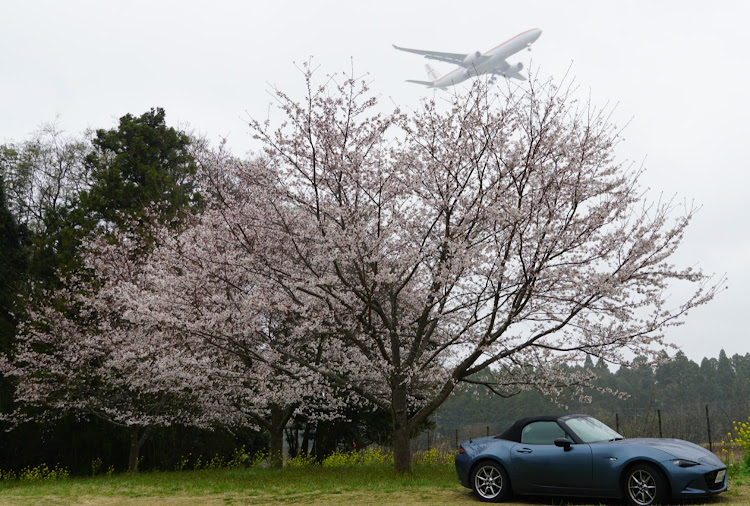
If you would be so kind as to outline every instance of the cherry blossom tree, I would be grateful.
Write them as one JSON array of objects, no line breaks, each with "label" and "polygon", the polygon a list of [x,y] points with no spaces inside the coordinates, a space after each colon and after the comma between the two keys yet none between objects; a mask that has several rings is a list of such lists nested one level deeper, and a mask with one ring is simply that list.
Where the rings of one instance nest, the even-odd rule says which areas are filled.
[{"label": "cherry blossom tree", "polygon": [[[267,175],[262,166],[244,163],[221,152],[206,151],[199,158],[202,176],[214,198],[208,198],[204,210],[188,218],[178,233],[171,225],[157,226],[149,233],[157,244],[143,264],[144,276],[135,282],[122,283],[112,279],[111,274],[119,266],[118,256],[127,256],[122,247],[100,246],[95,271],[111,280],[107,293],[123,307],[123,317],[140,328],[179,336],[193,348],[210,357],[213,377],[220,379],[222,401],[231,414],[232,423],[262,428],[270,433],[270,460],[273,467],[281,467],[284,429],[294,413],[304,413],[312,419],[324,419],[336,416],[337,408],[347,397],[335,396],[323,376],[293,360],[304,346],[309,362],[320,361],[321,357],[316,344],[302,341],[294,329],[298,326],[299,314],[286,308],[275,293],[276,287],[258,274],[255,254],[249,255],[247,248],[254,248],[253,230],[238,230],[233,224],[257,215],[260,202],[266,202]],[[240,185],[230,176],[234,170],[249,176]]]},{"label": "cherry blossom tree", "polygon": [[[138,234],[147,229],[129,221],[161,209],[161,221],[177,216],[181,208],[200,201],[193,187],[194,162],[188,149],[192,141],[187,135],[165,126],[163,109],[135,118],[126,114],[117,130],[99,130],[92,143],[64,139],[54,126],[46,128],[31,141],[20,146],[2,146],[0,169],[12,176],[16,206],[38,233],[32,257],[33,271],[39,271],[37,283],[29,283],[29,293],[45,292],[27,303],[28,321],[9,356],[1,358],[0,373],[16,382],[16,399],[19,409],[13,417],[20,420],[33,411],[40,417],[72,411],[85,416],[95,416],[131,430],[130,470],[137,470],[138,451],[153,427],[199,420],[200,409],[183,409],[196,403],[195,385],[207,385],[184,380],[186,370],[200,371],[201,358],[174,344],[174,337],[139,326],[121,317],[127,302],[118,297],[118,287],[142,279],[145,258],[150,248],[149,239]],[[106,198],[121,191],[123,184],[129,188],[125,199]],[[90,248],[79,256],[79,244],[88,240]],[[106,255],[107,250],[118,250],[120,256]]]},{"label": "cherry blossom tree", "polygon": [[[479,81],[467,92],[427,100],[412,113],[377,114],[377,102],[364,85],[349,79],[316,87],[307,73],[308,94],[301,104],[280,91],[276,96],[283,119],[276,128],[270,123],[251,122],[256,138],[263,142],[266,168],[275,174],[275,186],[266,188],[267,201],[254,213],[240,213],[227,218],[235,250],[247,252],[258,275],[276,287],[275,303],[302,315],[296,331],[316,338],[325,360],[313,363],[306,354],[287,350],[299,363],[391,413],[396,471],[410,472],[410,437],[415,427],[437,409],[459,382],[488,367],[515,372],[497,377],[555,394],[564,386],[586,382],[559,365],[580,362],[589,355],[623,365],[633,353],[657,358],[656,351],[665,346],[664,329],[679,324],[688,310],[710,300],[717,289],[703,273],[669,263],[695,210],[666,201],[649,201],[637,184],[640,172],[613,158],[620,134],[604,112],[575,99],[573,90],[532,80],[526,88],[502,90]],[[695,287],[683,301],[673,302],[668,295],[675,284]],[[236,184],[255,184],[242,174],[236,174]]]},{"label": "cherry blossom tree", "polygon": [[[138,118],[123,116],[118,129],[97,131],[93,146],[65,139],[51,126],[21,148],[3,145],[1,168],[13,177],[18,209],[36,225],[43,248],[33,256],[49,275],[43,282],[29,284],[44,292],[37,303],[28,303],[29,319],[9,356],[2,359],[0,373],[17,383],[15,420],[53,416],[66,412],[101,418],[131,431],[129,470],[137,470],[139,449],[154,427],[179,423],[205,427],[211,423],[250,424],[235,412],[215,406],[231,406],[231,395],[239,395],[243,388],[228,388],[222,382],[229,381],[234,359],[206,349],[202,343],[163,329],[127,319],[125,312],[132,305],[122,295],[129,286],[142,286],[154,244],[147,232],[160,224],[173,232],[185,207],[196,206],[201,199],[194,186],[195,160],[193,154],[203,152],[203,144],[164,124],[164,111],[158,108]],[[124,187],[128,187],[124,198],[109,198]],[[42,222],[61,226],[41,230]],[[72,259],[62,263],[55,261],[58,257]],[[218,375],[212,365],[222,364]],[[56,220],[63,215],[76,219]],[[86,244],[78,254],[80,240]],[[76,175],[91,175],[78,181]]]},{"label": "cherry blossom tree", "polygon": [[[257,283],[251,275],[255,272],[235,249],[223,247],[227,236],[225,208],[208,207],[200,214],[183,213],[179,220],[166,223],[159,219],[130,221],[87,243],[84,261],[88,269],[85,279],[70,278],[65,289],[49,297],[49,303],[32,314],[11,357],[0,360],[0,372],[17,383],[15,421],[51,416],[70,411],[86,416],[95,416],[131,431],[129,470],[137,471],[139,450],[154,427],[178,424],[205,427],[216,426],[261,428],[270,432],[270,465],[281,467],[284,427],[297,411],[317,419],[335,416],[336,407],[346,399],[331,396],[322,376],[291,361],[290,354],[277,351],[293,344],[291,330],[298,315],[280,310],[266,294],[268,283]],[[208,151],[202,155],[205,178],[223,199],[247,200],[249,194],[220,188],[215,162]],[[217,155],[223,169],[229,163],[225,157]],[[242,213],[247,209],[240,205],[229,207]],[[263,195],[256,184],[252,191]],[[314,409],[324,403],[325,410]]]},{"label": "cherry blossom tree", "polygon": [[[97,277],[95,282],[73,278],[65,288],[49,295],[47,304],[31,310],[28,321],[23,324],[12,355],[0,358],[0,373],[15,383],[15,410],[9,419],[17,424],[32,419],[51,419],[69,411],[83,417],[95,417],[128,430],[130,434],[129,471],[137,472],[140,448],[155,428],[178,424],[207,427],[232,415],[225,409],[216,409],[218,394],[211,390],[219,385],[213,366],[216,361],[173,333],[137,326],[122,316],[128,311],[124,300],[116,295],[119,283],[134,283],[144,274],[140,256],[118,254],[116,263],[110,264],[107,284],[104,276]],[[116,247],[101,239],[98,249],[105,252]],[[89,261],[104,262],[104,256],[88,256]],[[120,246],[120,251],[133,249]]]}]

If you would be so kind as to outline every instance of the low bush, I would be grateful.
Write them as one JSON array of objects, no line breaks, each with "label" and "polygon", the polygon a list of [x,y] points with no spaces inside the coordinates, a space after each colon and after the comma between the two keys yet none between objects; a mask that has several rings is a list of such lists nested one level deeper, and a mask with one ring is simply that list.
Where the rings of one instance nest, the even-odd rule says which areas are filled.
[{"label": "low bush", "polygon": [[[379,447],[374,447],[354,452],[349,452],[337,451],[325,458],[322,462],[323,467],[352,466],[363,466],[374,465],[393,464],[393,454],[392,450],[385,450]],[[443,452],[437,449],[433,448],[423,452],[419,452],[414,455],[413,460],[417,464],[442,465],[452,463],[456,452]]]},{"label": "low bush", "polygon": [[[722,442],[726,447],[737,448],[743,453],[741,462],[733,465],[733,471],[740,474],[746,475],[750,474],[750,416],[747,421],[732,421],[733,431],[728,434],[728,442]],[[728,460],[731,460],[731,455],[727,453]],[[725,448],[723,452],[732,452]]]},{"label": "low bush", "polygon": [[[264,468],[268,467],[268,454],[262,451],[250,455],[243,446],[236,449],[228,460],[217,454],[208,460],[201,455],[194,456],[190,453],[181,457],[177,462],[173,470],[177,472],[188,471],[229,469]],[[357,451],[336,451],[322,460],[322,467],[387,466],[393,466],[393,451],[375,446]],[[51,469],[44,463],[36,467],[25,468],[19,472],[0,470],[0,481],[23,481],[56,480],[67,478],[70,474],[68,470],[58,465]],[[414,457],[414,464],[441,465],[452,463],[455,452],[442,452],[434,448],[427,451],[416,453]],[[315,457],[301,454],[285,462],[285,466],[292,468],[310,467],[318,465]],[[91,472],[93,476],[104,474],[111,476],[115,469],[111,466],[105,471],[101,459],[97,458],[91,462]]]},{"label": "low bush", "polygon": [[432,448],[426,451],[415,455],[415,459],[416,463],[424,464],[439,465],[449,464],[453,463],[457,451],[447,452],[442,452],[434,448]]},{"label": "low bush", "polygon": [[391,450],[384,450],[378,446],[357,451],[345,451],[337,450],[330,455],[323,459],[322,463],[323,467],[338,467],[347,466],[366,465],[393,464],[393,454]]},{"label": "low bush", "polygon": [[58,465],[51,469],[44,463],[34,467],[26,467],[17,473],[12,470],[0,470],[0,481],[12,481],[16,480],[25,482],[30,481],[53,481],[67,478],[71,475],[68,469]]},{"label": "low bush", "polygon": [[268,454],[263,451],[259,451],[252,455],[247,452],[244,445],[237,449],[236,447],[228,461],[222,456],[216,454],[210,459],[205,458],[201,455],[194,456],[191,452],[180,457],[174,467],[174,471],[196,470],[234,469],[238,469],[254,467],[266,467],[268,463]]},{"label": "low bush", "polygon": [[300,453],[293,458],[287,461],[285,465],[289,467],[305,467],[312,466],[317,464],[316,458],[313,456]]}]

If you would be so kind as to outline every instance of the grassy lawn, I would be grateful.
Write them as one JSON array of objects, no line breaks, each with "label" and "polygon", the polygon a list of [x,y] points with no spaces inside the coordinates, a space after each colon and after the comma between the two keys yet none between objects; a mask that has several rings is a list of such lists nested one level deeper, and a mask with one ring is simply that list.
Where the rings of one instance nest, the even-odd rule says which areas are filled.
[{"label": "grassy lawn", "polygon": [[[413,477],[400,477],[395,475],[390,466],[376,466],[287,468],[282,470],[257,469],[162,472],[66,479],[57,481],[15,482],[0,482],[0,504],[25,505],[66,505],[73,504],[96,505],[193,505],[270,504],[275,503],[304,504],[480,504],[469,492],[458,484],[452,465],[416,465]],[[730,491],[707,504],[725,504],[750,505],[750,477],[733,477],[730,482]],[[592,503],[555,499],[533,499],[523,501],[504,503],[510,505],[554,505],[569,504],[584,505]]]}]

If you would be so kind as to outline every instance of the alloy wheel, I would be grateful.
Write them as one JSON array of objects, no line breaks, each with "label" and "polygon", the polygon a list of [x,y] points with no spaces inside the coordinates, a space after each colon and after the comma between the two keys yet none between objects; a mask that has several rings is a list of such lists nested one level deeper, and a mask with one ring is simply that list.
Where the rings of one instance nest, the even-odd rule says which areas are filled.
[{"label": "alloy wheel", "polygon": [[485,465],[478,470],[475,475],[474,486],[477,493],[484,499],[494,499],[501,493],[503,486],[503,478],[499,469],[493,465]]},{"label": "alloy wheel", "polygon": [[657,492],[656,481],[652,475],[647,471],[639,468],[630,474],[627,485],[628,493],[631,499],[636,505],[647,506],[654,504],[657,496]]}]

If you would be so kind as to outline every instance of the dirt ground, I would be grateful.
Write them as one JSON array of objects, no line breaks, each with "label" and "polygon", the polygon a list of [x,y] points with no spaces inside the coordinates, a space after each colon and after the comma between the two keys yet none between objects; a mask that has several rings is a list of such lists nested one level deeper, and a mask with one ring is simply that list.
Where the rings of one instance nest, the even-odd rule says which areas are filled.
[{"label": "dirt ground", "polygon": [[[10,505],[29,506],[41,503],[51,506],[74,505],[93,506],[136,506],[157,505],[161,506],[220,505],[308,504],[359,505],[400,505],[483,504],[474,498],[468,489],[433,490],[428,488],[423,490],[398,492],[348,491],[339,493],[317,492],[284,495],[259,493],[245,494],[238,493],[195,496],[175,495],[166,497],[148,494],[126,497],[83,495],[75,497],[57,496],[33,497],[14,495],[12,490],[7,490],[0,495],[0,505]],[[729,487],[729,491],[711,500],[680,503],[686,506],[716,505],[720,506],[731,505],[750,506],[750,483],[743,483]],[[554,498],[531,498],[503,503],[507,506],[595,506],[623,504],[615,501],[595,502],[580,500]]]}]

